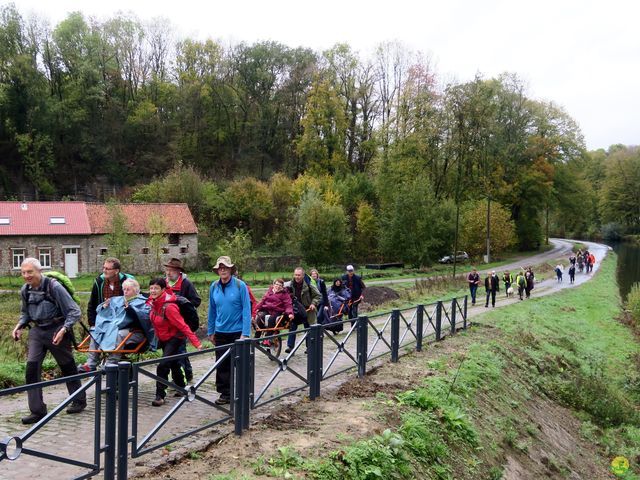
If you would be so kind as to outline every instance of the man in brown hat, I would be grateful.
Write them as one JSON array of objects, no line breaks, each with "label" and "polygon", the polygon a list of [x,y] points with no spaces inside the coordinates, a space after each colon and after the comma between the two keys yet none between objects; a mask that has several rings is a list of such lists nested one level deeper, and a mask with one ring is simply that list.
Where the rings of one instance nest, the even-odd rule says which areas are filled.
[{"label": "man in brown hat", "polygon": [[[236,268],[228,256],[221,256],[216,261],[213,270],[220,278],[211,284],[209,294],[208,333],[210,339],[216,346],[233,344],[237,339],[250,337],[251,329],[251,302],[247,285],[235,276]],[[220,395],[215,403],[219,405],[228,404],[230,399],[231,363],[228,356],[219,366],[216,372],[216,388]],[[226,349],[216,349],[216,362],[225,354]]]},{"label": "man in brown hat", "polygon": [[[173,291],[174,294],[182,296],[191,302],[196,309],[201,305],[201,299],[192,283],[187,277],[183,266],[181,260],[172,257],[170,261],[164,264],[166,276],[167,288]],[[189,357],[184,357],[180,362],[184,371],[187,382],[191,382],[193,378],[193,371]],[[186,353],[186,345],[187,339],[185,338],[182,345],[178,348],[178,353]]]}]

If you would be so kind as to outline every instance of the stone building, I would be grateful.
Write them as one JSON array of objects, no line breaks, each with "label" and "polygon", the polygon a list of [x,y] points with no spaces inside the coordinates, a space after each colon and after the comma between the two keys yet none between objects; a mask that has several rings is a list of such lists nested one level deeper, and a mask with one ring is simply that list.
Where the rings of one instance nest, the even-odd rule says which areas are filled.
[{"label": "stone building", "polygon": [[[112,230],[112,213],[107,205],[81,202],[0,202],[0,275],[19,274],[20,266],[25,257],[34,257],[39,259],[44,268],[61,270],[72,278],[81,273],[100,273],[104,258],[115,255],[109,249],[107,236]],[[123,204],[118,207],[124,216],[129,240],[129,251],[121,259],[129,272],[140,273],[158,271],[162,263],[171,258],[180,258],[188,267],[195,267],[198,253],[197,226],[186,204]]]}]

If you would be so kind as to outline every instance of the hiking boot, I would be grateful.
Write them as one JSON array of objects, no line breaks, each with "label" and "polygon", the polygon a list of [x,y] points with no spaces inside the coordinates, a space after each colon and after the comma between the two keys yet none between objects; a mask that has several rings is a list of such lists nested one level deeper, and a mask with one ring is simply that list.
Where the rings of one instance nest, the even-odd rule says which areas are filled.
[{"label": "hiking boot", "polygon": [[22,424],[23,424],[27,425],[36,423],[46,416],[46,413],[41,414],[37,413],[31,413],[30,415],[26,416],[21,419]]},{"label": "hiking boot", "polygon": [[77,402],[75,401],[70,404],[66,410],[67,415],[68,414],[74,414],[82,412],[86,407],[86,402]]},{"label": "hiking boot", "polygon": [[193,380],[193,373],[187,373],[189,374],[185,374],[185,378],[187,383],[191,383]]},{"label": "hiking boot", "polygon": [[91,367],[90,365],[85,363],[85,364],[78,365],[77,369],[78,373],[85,373],[93,371],[97,370],[96,369],[95,367]]},{"label": "hiking boot", "polygon": [[156,395],[155,399],[151,402],[152,406],[157,407],[164,405],[165,401],[164,398],[158,395]]},{"label": "hiking boot", "polygon": [[285,353],[290,353],[292,349],[290,347],[286,347],[285,349]]},{"label": "hiking boot", "polygon": [[216,399],[214,403],[217,405],[226,405],[230,403],[230,398],[226,396],[221,395],[218,399]]}]

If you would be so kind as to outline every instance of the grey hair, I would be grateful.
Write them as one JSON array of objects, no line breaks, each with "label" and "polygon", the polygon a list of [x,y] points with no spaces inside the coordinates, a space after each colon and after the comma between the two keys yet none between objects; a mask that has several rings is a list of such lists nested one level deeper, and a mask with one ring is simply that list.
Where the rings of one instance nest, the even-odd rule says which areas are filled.
[{"label": "grey hair", "polygon": [[23,260],[21,266],[28,265],[32,265],[36,270],[40,271],[42,270],[42,266],[39,260],[35,258],[31,257],[28,257]]},{"label": "grey hair", "polygon": [[130,285],[133,287],[136,294],[137,296],[140,292],[140,285],[138,281],[132,278],[127,278],[127,279],[123,281],[122,285],[123,287],[126,285]]}]

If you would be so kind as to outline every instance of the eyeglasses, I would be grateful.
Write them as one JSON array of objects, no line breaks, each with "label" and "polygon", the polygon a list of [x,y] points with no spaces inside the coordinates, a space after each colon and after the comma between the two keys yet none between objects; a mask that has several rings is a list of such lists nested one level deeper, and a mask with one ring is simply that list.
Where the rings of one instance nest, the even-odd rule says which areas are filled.
[{"label": "eyeglasses", "polygon": [[280,287],[284,287],[285,286],[281,283],[274,283],[274,286]]},{"label": "eyeglasses", "polygon": [[116,270],[116,268],[104,267],[101,269],[106,270],[110,270],[108,271],[112,270]]}]

